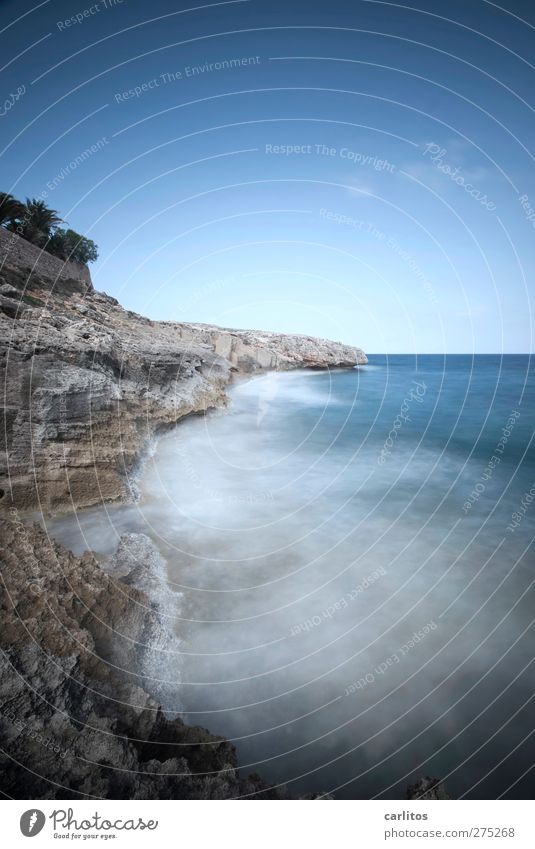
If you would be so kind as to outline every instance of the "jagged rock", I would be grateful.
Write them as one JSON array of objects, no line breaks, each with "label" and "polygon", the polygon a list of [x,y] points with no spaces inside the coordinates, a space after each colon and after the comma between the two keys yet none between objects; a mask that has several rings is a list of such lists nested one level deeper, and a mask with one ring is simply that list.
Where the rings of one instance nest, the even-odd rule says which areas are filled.
[{"label": "jagged rock", "polygon": [[9,296],[5,296],[4,294],[0,294],[0,312],[10,318],[20,318],[22,314],[27,308],[25,304]]},{"label": "jagged rock", "polygon": [[[0,465],[0,488],[6,495],[0,502],[0,510],[12,504],[23,510],[65,511],[106,501],[131,498],[129,475],[135,469],[152,434],[193,413],[201,413],[226,403],[226,389],[235,371],[247,373],[268,369],[351,366],[367,361],[361,349],[310,337],[228,329],[186,323],[154,322],[120,307],[115,299],[94,291],[87,273],[65,294],[65,288],[77,268],[64,270],[65,264],[9,233],[18,242],[2,255],[6,238],[0,227],[0,263],[4,285],[23,293],[24,301],[1,297],[10,305],[0,317],[2,336],[2,382],[6,389]],[[36,270],[28,272],[37,252]],[[57,273],[62,274],[63,286],[58,288]]]},{"label": "jagged rock", "polygon": [[15,298],[20,299],[20,292],[16,287],[12,286],[7,283],[2,283],[0,286],[0,294],[6,297],[11,298]]},{"label": "jagged rock", "polygon": [[[81,798],[88,796],[110,798],[229,798],[256,793],[261,798],[285,798],[285,789],[272,790],[257,777],[240,778],[233,745],[201,728],[187,725],[178,718],[169,719],[144,687],[141,657],[168,644],[169,636],[157,605],[135,585],[136,577],[121,581],[108,575],[90,553],[78,558],[50,539],[38,525],[22,525],[13,509],[10,519],[0,519],[0,532],[3,538],[1,607],[3,626],[0,632],[0,723],[4,754],[0,758],[3,792],[14,798]],[[124,568],[126,547],[130,546],[134,562],[147,553],[145,540],[126,540],[119,558]]]},{"label": "jagged rock", "polygon": [[177,716],[176,687],[180,672],[176,640],[166,616],[180,600],[166,585],[164,564],[148,537],[125,534],[114,557],[101,565],[90,552],[78,558],[51,540],[41,528],[21,522],[27,510],[60,511],[131,497],[131,476],[151,435],[188,415],[224,405],[233,373],[277,369],[350,366],[367,362],[361,349],[313,338],[154,321],[124,310],[113,297],[94,291],[87,267],[61,262],[0,227],[0,325],[4,407],[0,461],[0,530],[3,540],[0,648],[0,724],[3,734],[2,791],[15,798],[231,798],[255,795],[264,798],[286,798],[285,789],[271,789],[256,776],[240,778],[233,745],[201,728],[186,725]]},{"label": "jagged rock", "polygon": [[446,792],[443,785],[439,779],[426,776],[407,788],[407,798],[414,800],[444,800],[452,798]]}]

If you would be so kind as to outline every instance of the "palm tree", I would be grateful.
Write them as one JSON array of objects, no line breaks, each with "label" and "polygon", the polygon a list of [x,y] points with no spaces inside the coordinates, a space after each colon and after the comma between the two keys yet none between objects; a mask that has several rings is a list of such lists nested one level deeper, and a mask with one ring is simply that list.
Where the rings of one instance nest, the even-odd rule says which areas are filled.
[{"label": "palm tree", "polygon": [[42,246],[46,243],[55,227],[62,221],[57,212],[47,207],[43,200],[34,199],[26,198],[25,213],[18,230],[23,237],[37,245]]},{"label": "palm tree", "polygon": [[0,192],[0,225],[13,224],[24,216],[26,212],[26,208],[24,204],[19,201],[10,194],[5,192]]}]

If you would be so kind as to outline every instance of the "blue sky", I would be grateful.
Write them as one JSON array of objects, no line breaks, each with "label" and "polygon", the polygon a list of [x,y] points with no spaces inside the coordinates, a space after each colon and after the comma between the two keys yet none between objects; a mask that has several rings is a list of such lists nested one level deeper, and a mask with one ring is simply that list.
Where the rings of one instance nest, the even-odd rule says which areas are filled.
[{"label": "blue sky", "polygon": [[168,1],[33,2],[0,2],[2,50],[1,188],[20,197],[39,196],[99,245],[100,257],[92,272],[96,287],[118,297],[124,306],[150,316],[321,335],[357,344],[371,352],[523,352],[532,350],[530,306],[534,283],[535,174],[533,165],[535,8],[529,2],[422,2],[411,7],[382,2],[309,2],[264,0],[192,6]]}]

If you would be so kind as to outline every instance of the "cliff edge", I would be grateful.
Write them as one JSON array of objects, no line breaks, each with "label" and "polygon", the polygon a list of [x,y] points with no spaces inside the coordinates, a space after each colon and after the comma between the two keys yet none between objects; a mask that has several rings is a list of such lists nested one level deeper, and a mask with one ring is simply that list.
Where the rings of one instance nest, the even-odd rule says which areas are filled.
[{"label": "cliff edge", "polygon": [[26,510],[63,511],[131,496],[129,479],[151,435],[186,416],[226,404],[226,390],[234,374],[303,367],[324,368],[365,364],[366,356],[358,349],[325,340],[173,322],[155,322],[123,309],[115,299],[94,290],[87,268],[63,262],[0,228],[0,319],[4,400],[0,467],[1,605],[3,625],[0,635],[0,726],[4,741],[1,759],[3,792],[14,798],[286,798],[285,788],[270,788],[258,776],[240,777],[232,744],[178,718],[179,651],[166,623],[166,604],[172,605],[160,556],[143,534],[125,534],[115,555],[103,564],[90,553],[77,557],[49,538],[45,530],[22,520]]},{"label": "cliff edge", "polygon": [[0,509],[14,505],[20,510],[64,511],[130,496],[129,476],[137,464],[150,437],[159,430],[171,426],[185,416],[226,404],[226,389],[234,373],[248,374],[267,369],[320,368],[348,367],[367,362],[364,352],[357,348],[313,337],[228,329],[188,323],[154,321],[123,309],[115,299],[94,290],[87,268],[60,261],[0,227],[0,328],[2,332],[2,382],[4,389],[4,419],[2,452],[0,462]]}]

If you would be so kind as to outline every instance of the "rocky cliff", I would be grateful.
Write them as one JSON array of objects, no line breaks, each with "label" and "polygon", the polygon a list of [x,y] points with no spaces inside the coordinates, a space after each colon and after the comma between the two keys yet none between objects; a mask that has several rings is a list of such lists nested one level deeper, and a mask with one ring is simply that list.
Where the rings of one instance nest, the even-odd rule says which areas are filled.
[{"label": "rocky cliff", "polygon": [[7,518],[0,519],[0,532],[3,540],[0,603],[3,624],[0,634],[0,729],[2,740],[0,789],[11,798],[58,798],[234,798],[238,797],[285,798],[285,789],[271,789],[256,776],[239,777],[234,747],[222,738],[163,713],[158,700],[149,692],[159,685],[159,664],[165,665],[165,677],[172,680],[176,641],[162,623],[161,603],[144,592],[155,579],[153,558],[158,556],[144,535],[126,535],[118,552],[103,568],[90,553],[78,558],[51,540],[40,527],[23,525],[13,507]]},{"label": "rocky cliff", "polygon": [[185,725],[176,715],[179,653],[175,637],[164,624],[174,601],[165,588],[165,566],[147,536],[125,535],[115,555],[103,563],[89,553],[78,558],[50,539],[45,531],[23,518],[28,510],[66,510],[130,496],[129,479],[151,435],[185,417],[226,403],[226,388],[234,375],[268,369],[350,366],[367,361],[361,350],[308,337],[233,330],[182,323],[155,322],[123,309],[115,299],[94,291],[87,269],[55,259],[0,228],[0,327],[2,334],[3,421],[0,496],[2,545],[0,703],[2,791],[13,798],[234,798],[238,797],[285,798],[285,790],[268,788],[258,776],[240,777],[233,745],[201,728]]},{"label": "rocky cliff", "polygon": [[0,480],[0,507],[16,506],[20,510],[62,511],[107,500],[125,499],[130,496],[129,474],[135,469],[149,438],[160,429],[171,426],[185,416],[225,404],[227,387],[235,372],[250,373],[263,369],[320,368],[348,366],[367,362],[362,350],[313,337],[235,330],[175,322],[156,322],[123,309],[115,299],[94,291],[86,271],[70,263],[64,263],[0,228],[0,328],[2,332],[2,380],[5,406]]}]

